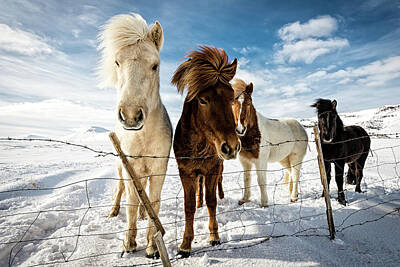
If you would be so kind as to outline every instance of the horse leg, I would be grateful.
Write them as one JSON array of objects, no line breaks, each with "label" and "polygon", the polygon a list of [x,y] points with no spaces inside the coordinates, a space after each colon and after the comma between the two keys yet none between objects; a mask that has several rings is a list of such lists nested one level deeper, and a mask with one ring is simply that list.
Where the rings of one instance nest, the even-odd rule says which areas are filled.
[{"label": "horse leg", "polygon": [[355,185],[356,183],[356,162],[353,162],[348,164],[348,171],[346,179],[346,183],[348,184]]},{"label": "horse leg", "polygon": [[[123,245],[123,250],[127,252],[132,252],[136,250],[137,245],[136,241],[137,229],[137,214],[139,202],[137,195],[136,189],[135,189],[132,181],[124,181],[126,182],[125,186],[126,192],[127,204],[126,208],[127,220],[128,229],[126,233],[126,239]],[[129,175],[124,176],[129,178]]]},{"label": "horse leg", "polygon": [[[218,178],[218,195],[219,199],[224,199],[225,195],[224,190],[222,187],[222,174],[221,175],[219,180]],[[221,167],[223,166],[222,164]],[[222,173],[222,171],[220,172]]]},{"label": "horse leg", "polygon": [[[141,220],[145,220],[146,218],[146,214],[147,216],[146,210],[143,204],[140,201],[139,208],[139,218],[137,219]],[[147,181],[147,179],[146,177],[142,183],[145,190],[146,187]]]},{"label": "horse leg", "polygon": [[204,181],[204,177],[203,175],[199,175],[198,180],[196,194],[197,192],[197,204],[196,208],[201,208],[203,205],[203,195]]},{"label": "horse leg", "polygon": [[[156,215],[160,214],[159,213],[161,201],[161,193],[164,182],[165,176],[150,176],[149,187],[149,199],[152,207]],[[156,244],[154,239],[154,235],[157,231],[157,230],[152,219],[148,215],[148,221],[147,240],[148,244],[146,250],[146,257],[151,258],[158,258],[159,256]],[[166,168],[160,172],[165,174]]]},{"label": "horse leg", "polygon": [[256,162],[257,174],[257,180],[260,190],[260,195],[261,197],[260,202],[260,206],[263,207],[268,207],[267,185],[267,176],[266,178],[267,163],[264,158],[263,160],[259,160]]},{"label": "horse leg", "polygon": [[290,190],[291,194],[290,201],[292,202],[296,202],[298,199],[298,187],[300,175],[300,172],[302,164],[301,162],[302,162],[303,157],[298,158],[300,157],[296,154],[294,154],[289,157],[291,168],[291,174],[292,180],[291,178],[291,183],[293,190]]},{"label": "horse leg", "polygon": [[344,165],[345,165],[344,159],[339,161],[335,161],[335,178],[338,190],[338,200],[340,204],[345,205],[346,205],[345,194],[344,196],[343,185],[343,184]]},{"label": "horse leg", "polygon": [[117,192],[113,207],[108,217],[114,217],[118,215],[119,214],[121,198],[125,190],[125,188],[122,173],[122,167],[120,162],[118,162],[117,165],[117,171],[120,179],[119,179],[117,187]]},{"label": "horse leg", "polygon": [[240,161],[242,165],[244,173],[243,172],[244,184],[244,191],[243,196],[241,200],[239,200],[238,204],[241,205],[247,202],[250,202],[251,190],[251,168],[252,166],[250,162],[241,158],[240,157]]},{"label": "horse leg", "polygon": [[188,175],[181,174],[181,180],[184,190],[184,198],[185,220],[185,230],[183,240],[177,255],[181,255],[183,257],[189,257],[191,249],[191,244],[194,238],[194,228],[193,230],[194,217],[196,209],[196,198],[195,194],[196,192],[196,188],[195,179],[194,179]]},{"label": "horse leg", "polygon": [[355,173],[356,179],[356,186],[355,191],[359,193],[361,193],[361,186],[360,188],[361,181],[363,177],[363,170],[366,160],[368,156],[368,150],[366,153],[362,154],[360,158],[358,159],[357,160],[355,165],[356,165]]},{"label": "horse leg", "polygon": [[287,156],[284,160],[280,161],[281,166],[285,169],[285,172],[283,181],[283,185],[286,189],[287,186],[289,189],[289,195],[291,195],[292,191],[292,180],[290,180],[290,184],[288,186],[290,174],[291,173],[291,169],[289,159]]},{"label": "horse leg", "polygon": [[217,204],[216,191],[217,184],[220,178],[219,176],[211,175],[207,177],[205,182],[206,194],[206,202],[208,210],[209,218],[209,241],[212,246],[214,246],[220,244],[220,240],[218,232],[218,223],[216,217],[216,208]]},{"label": "horse leg", "polygon": [[[331,177],[331,163],[327,161],[324,161],[325,171],[327,179],[328,192],[329,192],[329,188]],[[323,190],[321,198],[322,197],[324,197],[324,192]]]}]

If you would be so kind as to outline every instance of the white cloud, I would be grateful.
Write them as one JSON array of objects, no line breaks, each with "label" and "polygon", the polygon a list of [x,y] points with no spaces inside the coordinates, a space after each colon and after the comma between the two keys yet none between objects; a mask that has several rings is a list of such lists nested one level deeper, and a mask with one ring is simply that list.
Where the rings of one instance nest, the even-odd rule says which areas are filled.
[{"label": "white cloud", "polygon": [[327,72],[325,70],[321,70],[307,76],[306,79],[317,80],[319,80],[325,76],[326,76]]},{"label": "white cloud", "polygon": [[242,79],[247,82],[252,82],[256,88],[260,88],[260,91],[261,89],[270,87],[272,85],[272,81],[276,79],[278,77],[267,69],[250,70],[244,69],[239,65],[237,69],[235,77],[238,78]]},{"label": "white cloud", "polygon": [[357,68],[353,68],[349,67],[344,70],[342,69],[335,72],[328,73],[325,71],[319,71],[309,75],[305,78],[316,81],[325,79],[338,80],[337,84],[347,84],[351,82],[356,82],[365,86],[380,86],[390,81],[400,77],[400,56],[396,56],[373,62]]},{"label": "white cloud", "polygon": [[41,54],[51,54],[56,50],[46,43],[42,38],[35,34],[18,29],[13,29],[5,24],[0,24],[0,50],[4,50],[10,52],[16,52],[23,55],[31,56]]},{"label": "white cloud", "polygon": [[308,39],[302,40],[296,42],[283,44],[282,49],[275,54],[275,58],[276,62],[281,63],[288,62],[290,63],[303,62],[307,64],[310,64],[318,57],[325,54],[331,53],[334,51],[339,50],[350,45],[346,39],[337,38],[325,40],[322,40],[311,38]]},{"label": "white cloud", "polygon": [[274,56],[275,62],[281,64],[288,62],[289,63],[303,62],[307,64],[313,63],[316,58],[326,54],[328,54],[349,46],[349,43],[347,39],[332,37],[333,33],[336,32],[338,27],[336,19],[330,16],[321,16],[302,24],[298,21],[284,26],[278,32],[279,37],[282,39],[282,43],[275,45],[278,49]]},{"label": "white cloud", "polygon": [[245,46],[247,47],[237,48],[233,48],[234,51],[239,53],[245,56],[251,53],[258,52],[262,51],[261,50],[260,48],[253,46]]},{"label": "white cloud", "polygon": [[288,97],[292,97],[298,94],[310,92],[312,91],[310,87],[305,83],[298,83],[294,85],[289,85],[283,86],[281,87],[281,91],[284,95]]},{"label": "white cloud", "polygon": [[280,67],[276,68],[276,71],[280,73],[290,73],[298,69],[294,67],[288,67],[278,66]]},{"label": "white cloud", "polygon": [[239,58],[238,63],[239,68],[240,66],[244,66],[248,64],[250,61],[250,60],[244,57],[240,57],[242,58]]},{"label": "white cloud", "polygon": [[288,24],[281,28],[278,32],[280,38],[285,41],[292,41],[298,39],[305,39],[311,37],[327,37],[331,36],[333,32],[337,31],[337,23],[336,19],[328,15],[329,16],[321,16],[314,19],[310,19],[307,23],[302,24],[298,21],[290,24]]}]

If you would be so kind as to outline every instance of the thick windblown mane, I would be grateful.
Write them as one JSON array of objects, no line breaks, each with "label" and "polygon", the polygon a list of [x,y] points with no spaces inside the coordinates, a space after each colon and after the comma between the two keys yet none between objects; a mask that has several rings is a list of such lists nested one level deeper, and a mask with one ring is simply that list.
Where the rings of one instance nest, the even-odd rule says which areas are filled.
[{"label": "thick windblown mane", "polygon": [[316,108],[318,113],[326,112],[327,111],[331,111],[333,110],[333,106],[331,101],[328,99],[323,99],[321,98],[317,99],[315,103],[310,106]]},{"label": "thick windblown mane", "polygon": [[146,38],[149,31],[149,28],[145,20],[138,14],[133,13],[130,15],[125,14],[112,17],[102,28],[102,32],[99,34],[98,39],[100,43],[97,49],[102,51],[102,58],[100,64],[98,73],[102,81],[101,85],[104,87],[116,85],[117,77],[115,62],[115,53],[124,47],[135,44]]},{"label": "thick windblown mane", "polygon": [[208,46],[200,46],[198,51],[193,51],[184,57],[189,59],[180,65],[174,74],[172,79],[172,83],[177,86],[178,92],[183,93],[186,87],[188,91],[186,101],[190,101],[204,89],[215,86],[218,82],[224,84],[230,87],[229,83],[233,78],[236,72],[237,60],[235,59],[230,65],[228,56],[224,50]]},{"label": "thick windblown mane", "polygon": [[247,85],[244,81],[238,78],[235,78],[232,84],[232,86],[234,90],[235,94],[235,99],[241,95],[246,89]]}]

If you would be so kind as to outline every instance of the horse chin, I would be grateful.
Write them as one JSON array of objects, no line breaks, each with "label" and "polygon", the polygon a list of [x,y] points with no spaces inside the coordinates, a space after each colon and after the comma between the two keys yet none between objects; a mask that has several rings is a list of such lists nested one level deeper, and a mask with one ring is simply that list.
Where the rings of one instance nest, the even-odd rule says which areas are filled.
[{"label": "horse chin", "polygon": [[323,138],[323,140],[322,138],[323,143],[330,144],[328,143],[332,143],[333,139],[334,138],[332,138],[328,140],[327,140]]}]

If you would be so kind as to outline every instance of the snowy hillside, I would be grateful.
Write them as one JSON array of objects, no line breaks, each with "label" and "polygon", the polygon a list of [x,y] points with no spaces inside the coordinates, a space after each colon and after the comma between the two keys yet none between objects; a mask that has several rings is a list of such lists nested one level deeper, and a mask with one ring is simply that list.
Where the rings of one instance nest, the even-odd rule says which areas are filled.
[{"label": "snowy hillside", "polygon": [[[376,134],[372,138],[372,153],[367,160],[361,194],[355,193],[353,185],[345,185],[348,206],[343,207],[336,201],[337,191],[335,181],[331,183],[332,208],[337,232],[336,241],[330,241],[326,220],[324,200],[320,196],[322,191],[316,159],[315,145],[312,141],[303,164],[298,203],[290,203],[286,188],[282,185],[283,171],[278,164],[269,164],[267,176],[270,208],[259,208],[259,190],[253,173],[252,202],[239,207],[237,203],[241,197],[243,184],[240,164],[237,160],[224,162],[224,181],[225,199],[218,201],[217,216],[222,244],[211,248],[208,243],[208,218],[206,206],[197,210],[195,222],[195,239],[193,243],[193,255],[187,259],[176,259],[175,255],[182,239],[184,228],[183,193],[175,160],[170,160],[163,190],[160,217],[166,231],[164,238],[173,266],[256,266],[279,265],[303,266],[318,265],[374,265],[397,266],[400,261],[400,209],[400,165],[400,137],[395,134],[400,132],[400,104],[351,113],[340,114],[345,124],[356,124],[365,127],[368,132]],[[114,218],[107,217],[113,203],[112,197],[116,184],[115,158],[74,146],[42,141],[16,141],[0,140],[0,266],[33,266],[47,264],[54,266],[116,266],[161,264],[160,260],[145,259],[146,231],[147,221],[138,221],[138,251],[120,258],[126,227],[125,211],[122,207],[120,215]],[[114,152],[107,136],[114,124],[114,111],[84,107],[77,103],[55,100],[36,103],[24,103],[0,107],[0,137],[55,139],[87,146],[96,150]],[[312,126],[316,118],[301,119],[303,125]],[[170,114],[174,126],[181,114]],[[311,128],[307,128],[309,140],[313,140]]]}]

